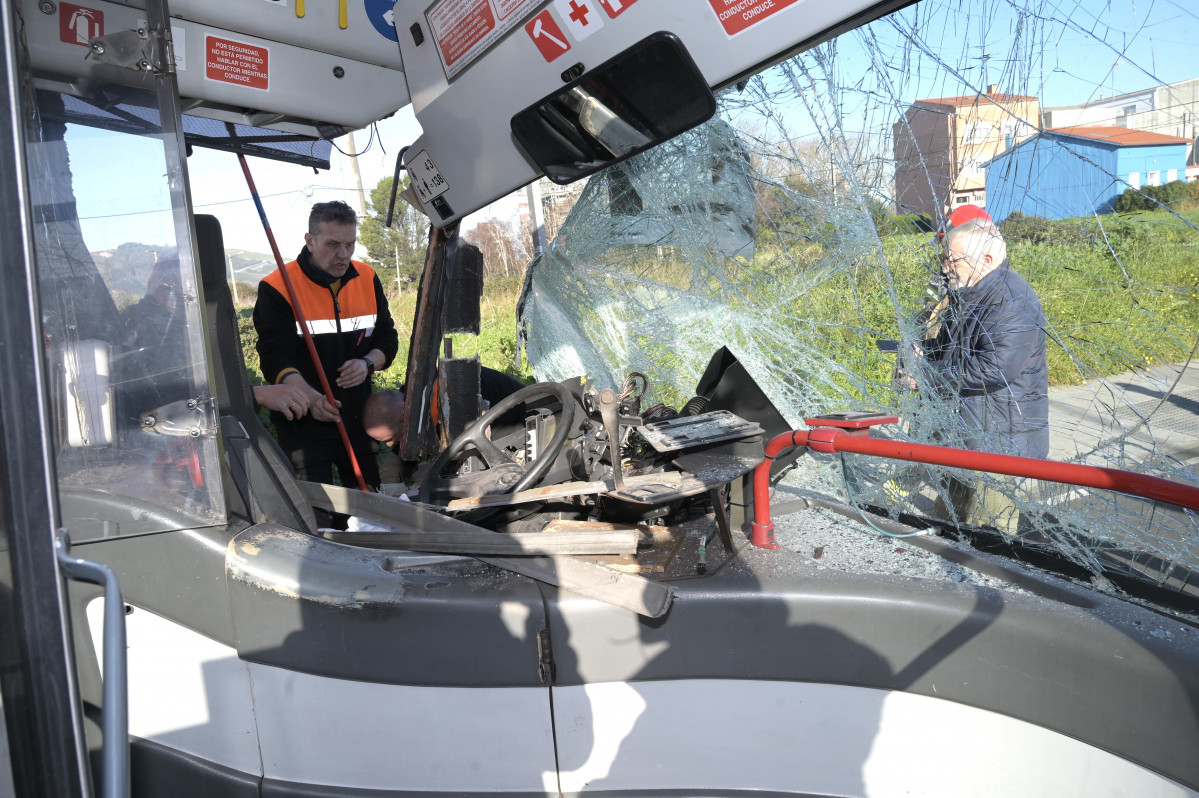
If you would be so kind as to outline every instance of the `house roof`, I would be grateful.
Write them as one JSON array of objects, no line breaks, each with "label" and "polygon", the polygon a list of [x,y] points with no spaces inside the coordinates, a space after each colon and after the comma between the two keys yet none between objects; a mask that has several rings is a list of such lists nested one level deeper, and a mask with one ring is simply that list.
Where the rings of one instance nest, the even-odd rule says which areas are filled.
[{"label": "house roof", "polygon": [[981,164],[985,168],[1035,141],[1042,135],[1051,134],[1110,144],[1117,147],[1126,147],[1183,144],[1189,144],[1191,139],[1125,128],[1117,126],[1072,126],[1068,127],[1046,129],[1018,143]]},{"label": "house roof", "polygon": [[966,107],[989,102],[996,104],[1003,104],[1021,102],[1035,102],[1039,99],[1033,96],[999,93],[994,94],[981,94],[951,97],[932,98],[917,100],[915,104],[927,104],[948,105],[962,107]]},{"label": "house roof", "polygon": [[1062,135],[1108,143],[1118,146],[1144,146],[1189,143],[1191,139],[1115,126],[1071,126],[1067,127],[1046,129],[1043,133]]}]

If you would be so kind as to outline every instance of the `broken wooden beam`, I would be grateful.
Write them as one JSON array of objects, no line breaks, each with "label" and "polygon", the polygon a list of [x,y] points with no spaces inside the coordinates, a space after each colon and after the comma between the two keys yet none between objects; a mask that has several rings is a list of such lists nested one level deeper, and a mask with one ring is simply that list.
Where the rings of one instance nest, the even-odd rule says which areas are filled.
[{"label": "broken wooden beam", "polygon": [[632,554],[636,552],[639,536],[635,530],[584,531],[549,533],[541,532],[499,533],[484,531],[470,532],[350,531],[320,530],[320,536],[331,541],[375,549],[389,549],[474,556],[481,555],[515,556]]}]

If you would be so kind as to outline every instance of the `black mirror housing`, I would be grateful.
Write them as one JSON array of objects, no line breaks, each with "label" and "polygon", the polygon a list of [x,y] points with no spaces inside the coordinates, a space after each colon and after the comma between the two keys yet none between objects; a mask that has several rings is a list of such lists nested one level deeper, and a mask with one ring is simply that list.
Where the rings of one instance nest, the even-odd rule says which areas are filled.
[{"label": "black mirror housing", "polygon": [[564,88],[516,114],[511,120],[512,133],[523,150],[552,182],[566,184],[649,149],[710,119],[716,111],[716,98],[681,41],[672,33],[658,31],[571,82]]}]

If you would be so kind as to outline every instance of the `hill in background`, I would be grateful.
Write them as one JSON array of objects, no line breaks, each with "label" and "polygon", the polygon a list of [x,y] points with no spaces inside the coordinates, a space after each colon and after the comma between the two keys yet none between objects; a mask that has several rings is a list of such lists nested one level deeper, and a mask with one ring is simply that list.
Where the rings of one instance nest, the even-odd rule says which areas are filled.
[{"label": "hill in background", "polygon": [[[133,242],[126,242],[111,250],[92,252],[92,257],[100,274],[120,309],[137,302],[144,295],[152,269],[161,258],[174,256],[174,249]],[[237,249],[225,249],[226,259],[231,266],[239,284],[254,289],[259,281],[277,268],[272,255]]]}]

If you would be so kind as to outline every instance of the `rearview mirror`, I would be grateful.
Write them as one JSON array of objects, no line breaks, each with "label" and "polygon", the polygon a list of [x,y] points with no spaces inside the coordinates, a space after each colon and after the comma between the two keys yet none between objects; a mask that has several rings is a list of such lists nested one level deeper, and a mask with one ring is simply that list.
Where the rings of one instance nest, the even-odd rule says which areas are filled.
[{"label": "rearview mirror", "polygon": [[558,184],[569,183],[654,146],[708,120],[716,111],[716,100],[694,62],[676,35],[661,31],[650,36],[568,84],[563,90],[547,97],[512,117],[511,128],[518,143],[549,179]]}]

